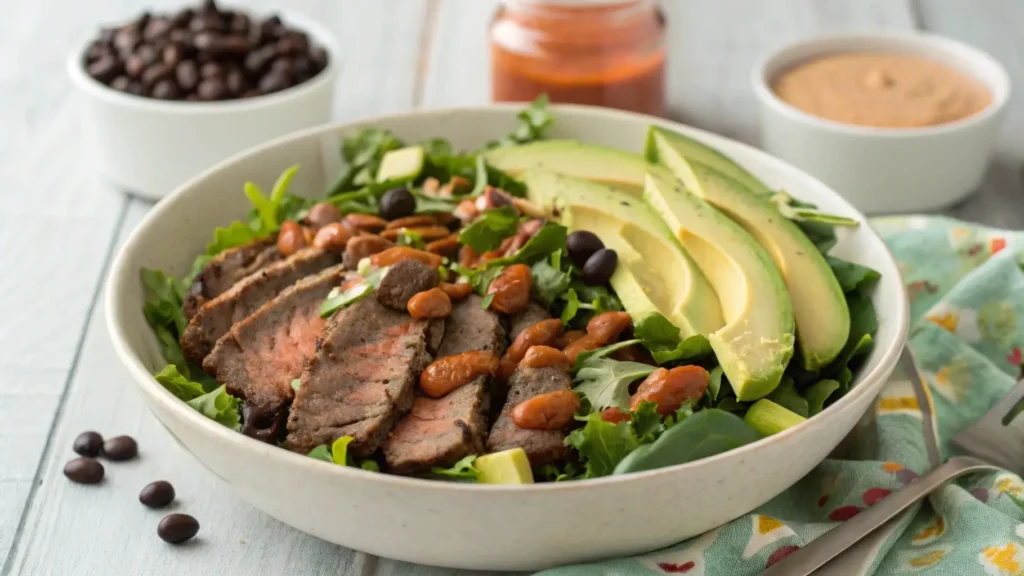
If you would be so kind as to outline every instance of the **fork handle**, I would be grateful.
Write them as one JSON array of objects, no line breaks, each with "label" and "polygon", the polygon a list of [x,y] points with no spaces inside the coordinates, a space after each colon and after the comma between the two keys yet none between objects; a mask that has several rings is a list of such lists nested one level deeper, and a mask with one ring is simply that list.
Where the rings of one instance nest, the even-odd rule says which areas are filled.
[{"label": "fork handle", "polygon": [[925,475],[916,479],[901,490],[897,491],[801,548],[795,551],[763,572],[761,576],[807,576],[912,505],[950,480],[970,472],[996,469],[996,467],[978,459],[969,457],[954,457]]}]

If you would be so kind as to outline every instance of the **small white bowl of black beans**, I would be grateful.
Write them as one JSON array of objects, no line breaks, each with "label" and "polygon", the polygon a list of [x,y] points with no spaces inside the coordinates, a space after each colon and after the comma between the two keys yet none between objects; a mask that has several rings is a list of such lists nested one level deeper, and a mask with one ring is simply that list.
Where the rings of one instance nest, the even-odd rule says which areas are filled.
[{"label": "small white bowl of black beans", "polygon": [[201,5],[185,7],[170,13],[146,12],[119,24],[103,28],[68,58],[68,72],[85,99],[84,119],[99,173],[126,192],[152,199],[160,199],[189,178],[235,153],[285,134],[327,122],[331,116],[335,80],[339,71],[339,49],[333,35],[317,22],[293,13],[261,15],[205,0]]}]

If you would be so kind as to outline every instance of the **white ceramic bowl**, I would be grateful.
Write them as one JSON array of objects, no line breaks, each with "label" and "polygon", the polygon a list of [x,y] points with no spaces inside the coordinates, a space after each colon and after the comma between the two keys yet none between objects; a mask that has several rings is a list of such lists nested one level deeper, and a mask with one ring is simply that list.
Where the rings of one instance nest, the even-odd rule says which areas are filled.
[{"label": "white ceramic bowl", "polygon": [[[939,36],[919,33],[875,33],[871,34],[830,36],[797,42],[772,53],[755,65],[750,79],[760,107],[762,149],[801,168],[829,185],[862,211],[874,214],[938,209],[961,201],[980,184],[995,146],[1004,111],[1010,92],[1010,81],[1004,68],[989,55],[966,44]],[[828,120],[808,114],[780,100],[770,87],[772,80],[784,70],[807,60],[829,54],[861,51],[906,54],[928,58],[976,78],[989,89],[993,97],[991,104],[979,113],[952,123],[920,128],[884,128],[857,126]]]},{"label": "white ceramic bowl", "polygon": [[166,101],[126,94],[112,89],[89,76],[84,69],[84,47],[71,54],[67,62],[67,70],[74,84],[84,97],[86,108],[84,118],[99,172],[115,184],[129,192],[154,200],[162,198],[194,175],[243,150],[291,132],[325,123],[330,121],[335,82],[340,68],[340,51],[333,35],[316,21],[295,13],[282,12],[284,24],[306,32],[314,42],[328,50],[328,65],[317,76],[297,86],[268,95],[244,99],[213,102]]},{"label": "white ceramic bowl", "polygon": [[[126,242],[113,265],[106,294],[107,323],[117,351],[152,411],[191,453],[253,505],[285,523],[328,541],[367,552],[417,563],[469,569],[527,570],[657,549],[714,528],[756,508],[797,481],[821,461],[865,413],[893,369],[907,334],[908,306],[897,266],[879,237],[866,225],[844,232],[834,254],[878,268],[883,276],[874,298],[879,318],[877,343],[848,394],[819,415],[780,434],[730,452],[672,468],[587,481],[523,486],[471,485],[420,480],[330,465],[249,438],[207,419],[171,395],[150,375],[165,364],[143,314],[139,267],[155,267],[177,275],[187,272],[194,256],[203,250],[214,228],[241,217],[249,209],[241,188],[248,179],[268,189],[281,171],[296,162],[302,166],[291,186],[294,192],[320,196],[338,171],[339,136],[365,126],[386,127],[408,142],[443,135],[457,148],[473,149],[513,128],[517,106],[497,106],[411,113],[307,130],[235,156],[189,181],[153,209]],[[641,151],[650,122],[683,132],[720,149],[771,185],[818,204],[822,209],[864,220],[856,210],[826,186],[798,170],[751,147],[692,128],[631,113],[579,106],[556,106],[553,136]]]}]

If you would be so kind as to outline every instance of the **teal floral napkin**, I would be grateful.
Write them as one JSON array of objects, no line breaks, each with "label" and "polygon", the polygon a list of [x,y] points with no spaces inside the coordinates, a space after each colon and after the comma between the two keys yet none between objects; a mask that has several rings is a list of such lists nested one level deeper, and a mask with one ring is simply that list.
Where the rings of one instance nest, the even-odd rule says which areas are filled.
[{"label": "teal floral napkin", "polygon": [[[950,438],[984,413],[1012,387],[1021,364],[1024,341],[1024,280],[1018,252],[1024,250],[1024,234],[981,227],[937,216],[875,219],[871,224],[883,237],[899,263],[911,302],[911,345],[927,388],[921,396],[927,399],[941,458],[952,456]],[[888,495],[929,469],[922,412],[911,380],[897,371],[874,403],[876,434],[855,434],[849,452],[859,459],[828,460],[788,490],[754,512],[706,534],[651,554],[588,565],[564,567],[543,572],[547,576],[681,574],[692,576],[752,576]],[[971,475],[932,494],[927,502],[903,516],[881,545],[863,557],[863,574],[983,575],[1024,575],[1024,483],[1016,474],[1004,472]]]}]

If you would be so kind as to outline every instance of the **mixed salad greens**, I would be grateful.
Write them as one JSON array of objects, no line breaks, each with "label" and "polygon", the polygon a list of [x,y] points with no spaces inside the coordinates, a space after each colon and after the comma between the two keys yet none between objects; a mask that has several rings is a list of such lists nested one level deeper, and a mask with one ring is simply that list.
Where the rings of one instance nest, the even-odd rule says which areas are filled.
[{"label": "mixed salad greens", "polygon": [[[527,264],[532,276],[532,298],[563,322],[566,331],[583,330],[597,313],[625,310],[633,319],[632,333],[609,345],[577,354],[570,369],[582,405],[565,440],[572,456],[564,463],[536,468],[537,480],[560,481],[639,471],[692,461],[744,445],[813,417],[848,391],[858,364],[869,350],[878,324],[870,294],[880,275],[867,267],[827,255],[836,242],[835,226],[856,226],[857,222],[827,214],[778,190],[773,191],[722,154],[654,127],[645,157],[575,142],[545,140],[546,130],[554,121],[543,97],[519,113],[514,131],[476,151],[460,152],[442,137],[409,144],[385,129],[365,128],[345,137],[339,150],[346,166],[318,200],[289,192],[296,165],[282,174],[268,194],[249,182],[243,191],[254,206],[246,218],[215,230],[211,241],[184,278],[175,278],[157,270],[142,269],[146,315],[168,364],[154,376],[167,390],[207,417],[237,431],[242,423],[241,402],[199,367],[185,360],[180,341],[188,323],[182,308],[193,279],[216,254],[277,232],[285,221],[301,221],[316,202],[330,202],[344,214],[378,214],[383,193],[402,186],[415,196],[415,214],[458,213],[466,200],[474,201],[497,189],[516,199],[517,204],[488,207],[458,229],[458,242],[478,254],[498,252],[527,220],[518,203],[546,214],[543,224],[516,250],[467,265],[445,258],[440,270],[442,278],[465,281],[490,305],[489,285],[511,264]],[[649,401],[630,409],[630,396],[638,383],[659,368],[698,365],[708,372],[706,392],[665,416]],[[791,293],[805,282],[833,285],[837,297],[826,304],[843,315],[829,351],[812,359],[799,304]],[[779,309],[767,320],[748,310],[762,295],[736,292],[724,283],[757,277],[723,270],[713,259],[724,259],[733,249],[766,254],[754,272],[780,279]],[[583,267],[571,258],[566,243],[571,231],[588,229],[619,251],[619,262],[609,283],[585,282]],[[311,451],[310,458],[380,472],[379,460],[353,458],[346,449],[352,437],[345,436]],[[828,266],[808,272],[778,267],[767,257],[794,246],[810,246]],[[749,359],[733,357],[726,331],[735,324],[772,331],[744,351],[778,372],[765,372]],[[469,455],[449,467],[435,467],[428,476],[437,480],[482,481],[481,455]],[[723,237],[736,237],[737,245],[717,244],[689,221],[694,202],[723,222]],[[329,301],[331,313],[365,295],[365,285],[359,294],[339,291]],[[782,245],[758,222],[784,221]],[[423,248],[425,240],[405,231],[396,238],[399,245]],[[384,165],[412,147],[418,152],[398,170]],[[608,422],[601,411],[618,407],[629,419]],[[644,357],[623,358],[626,350],[643,350]],[[645,218],[653,218],[655,229],[641,230]],[[772,292],[770,286],[750,286],[751,291]],[[679,270],[663,263],[679,261],[687,269]],[[713,289],[699,292],[704,281]],[[825,315],[816,322],[834,322]]]}]

